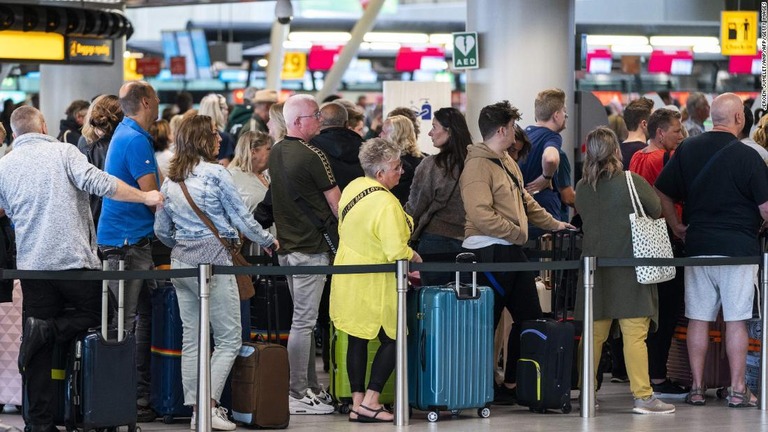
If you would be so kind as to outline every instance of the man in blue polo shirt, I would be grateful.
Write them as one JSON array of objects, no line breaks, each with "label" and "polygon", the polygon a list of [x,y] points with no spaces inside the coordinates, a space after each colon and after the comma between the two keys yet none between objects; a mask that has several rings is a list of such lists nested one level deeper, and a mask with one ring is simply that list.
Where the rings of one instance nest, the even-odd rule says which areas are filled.
[{"label": "man in blue polo shirt", "polygon": [[[537,96],[534,104],[536,124],[527,127],[525,131],[532,145],[531,149],[525,161],[519,165],[524,178],[525,188],[543,208],[559,221],[563,218],[562,206],[560,195],[553,184],[553,179],[557,172],[561,161],[560,153],[562,142],[561,132],[566,128],[566,122],[568,117],[565,104],[566,96],[563,90],[555,88],[541,91]],[[534,240],[546,232],[529,223],[529,239]]]},{"label": "man in blue polo shirt", "polygon": [[[132,81],[124,84],[119,90],[119,101],[125,116],[114,132],[106,157],[104,170],[132,186],[143,191],[158,190],[159,177],[151,137],[147,131],[158,116],[159,99],[153,87],[144,81]],[[98,225],[97,240],[100,250],[105,254],[118,249],[125,255],[126,270],[149,270],[153,268],[151,241],[153,237],[154,209],[143,204],[120,202],[105,197]],[[137,401],[138,421],[153,421],[156,415],[149,406],[151,315],[150,290],[155,281],[129,280],[125,284],[125,329],[133,332],[135,322],[137,377]],[[110,282],[110,289],[117,296],[117,283]]]}]

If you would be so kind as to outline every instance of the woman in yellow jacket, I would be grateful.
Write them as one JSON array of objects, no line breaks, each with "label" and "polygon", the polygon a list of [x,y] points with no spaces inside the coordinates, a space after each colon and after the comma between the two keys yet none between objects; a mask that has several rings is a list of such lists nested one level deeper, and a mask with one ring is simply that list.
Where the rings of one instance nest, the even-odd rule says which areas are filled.
[{"label": "woman in yellow jacket", "polygon": [[[394,416],[379,403],[379,394],[394,368],[396,352],[395,343],[397,311],[396,280],[390,272],[369,274],[340,274],[333,277],[330,301],[330,315],[335,327],[349,335],[347,366],[353,402],[349,420],[362,422],[391,422]],[[421,263],[421,257],[407,245],[412,229],[412,219],[404,211],[399,201],[389,190],[399,182],[402,171],[400,147],[388,139],[375,138],[365,142],[360,149],[359,157],[365,176],[355,179],[344,189],[339,203],[340,215],[339,225],[340,243],[334,265],[376,264],[389,263],[402,259]],[[365,387],[368,341],[377,337],[381,343],[372,364],[369,385]]]}]

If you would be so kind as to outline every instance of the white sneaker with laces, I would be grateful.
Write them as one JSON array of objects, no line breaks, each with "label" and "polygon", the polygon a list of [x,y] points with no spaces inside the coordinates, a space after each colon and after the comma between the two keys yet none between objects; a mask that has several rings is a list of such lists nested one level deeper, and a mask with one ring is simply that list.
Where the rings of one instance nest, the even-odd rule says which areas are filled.
[{"label": "white sneaker with laces", "polygon": [[321,402],[327,405],[333,405],[334,401],[332,397],[325,389],[321,388],[320,392],[316,394],[310,389],[307,390],[307,395],[315,398]]},{"label": "white sneaker with laces", "polygon": [[289,409],[291,415],[318,415],[331,414],[335,412],[335,408],[331,405],[326,404],[322,402],[315,396],[310,394],[311,391],[308,391],[308,394],[299,399],[289,395]]},{"label": "white sneaker with laces", "polygon": [[652,395],[646,398],[636,398],[634,401],[634,405],[633,412],[641,414],[671,414],[675,412],[675,406],[661,401],[657,397]]},{"label": "white sneaker with laces", "polygon": [[[217,407],[211,409],[211,426],[212,430],[230,431],[235,430],[237,426],[227,418],[227,409],[223,407]],[[195,431],[196,427],[196,414],[197,413],[193,412],[190,424],[190,429]]]}]

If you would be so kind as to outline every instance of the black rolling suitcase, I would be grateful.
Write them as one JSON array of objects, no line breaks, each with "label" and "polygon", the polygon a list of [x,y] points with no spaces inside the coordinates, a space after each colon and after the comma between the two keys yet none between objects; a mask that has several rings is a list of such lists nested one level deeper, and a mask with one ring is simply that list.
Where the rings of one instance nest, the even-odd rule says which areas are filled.
[{"label": "black rolling suitcase", "polygon": [[517,396],[519,405],[528,406],[531,411],[545,412],[549,409],[558,409],[567,414],[571,411],[570,395],[574,342],[574,328],[572,324],[560,322],[549,319],[542,320],[528,321],[523,323],[521,334],[521,352],[517,367]]},{"label": "black rolling suitcase", "polygon": [[[116,340],[109,340],[106,327],[108,307],[102,307],[102,329],[92,329],[77,338],[72,347],[67,370],[67,395],[65,403],[65,414],[67,429],[71,430],[75,428],[86,430],[110,429],[127,425],[130,432],[136,430],[137,409],[136,400],[137,375],[135,361],[136,344],[133,333],[124,334],[120,324]],[[120,279],[118,293],[118,304],[122,305],[122,300],[124,293],[124,281]],[[104,299],[101,305],[106,306],[109,292],[105,280],[103,288]],[[124,309],[118,306],[118,323],[122,323],[124,318]],[[124,259],[120,258],[120,270],[124,269]]]}]

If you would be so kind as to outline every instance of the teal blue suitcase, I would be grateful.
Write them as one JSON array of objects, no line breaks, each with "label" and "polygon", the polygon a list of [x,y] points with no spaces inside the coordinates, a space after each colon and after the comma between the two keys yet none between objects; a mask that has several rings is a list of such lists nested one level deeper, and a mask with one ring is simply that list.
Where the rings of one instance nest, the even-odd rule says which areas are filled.
[{"label": "teal blue suitcase", "polygon": [[407,299],[409,335],[408,342],[409,400],[413,408],[428,412],[427,417],[430,422],[438,421],[440,411],[450,411],[455,414],[462,410],[475,409],[480,417],[490,416],[490,405],[493,400],[493,315],[494,307],[492,290],[487,287],[477,287],[473,274],[473,285],[451,283],[446,286],[423,287],[409,292]]}]

